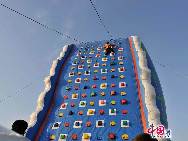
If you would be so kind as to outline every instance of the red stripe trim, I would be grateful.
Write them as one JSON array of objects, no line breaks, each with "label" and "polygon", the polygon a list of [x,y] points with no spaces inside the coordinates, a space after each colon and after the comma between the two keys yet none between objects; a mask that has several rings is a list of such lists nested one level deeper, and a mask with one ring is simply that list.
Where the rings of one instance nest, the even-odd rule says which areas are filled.
[{"label": "red stripe trim", "polygon": [[70,55],[69,54],[67,58],[66,56],[65,62],[62,66],[60,72],[59,72],[57,80],[55,86],[55,92],[52,98],[50,105],[50,107],[47,112],[45,116],[44,121],[43,121],[41,126],[40,126],[36,135],[34,138],[34,141],[38,141],[40,139],[40,135],[41,135],[44,129],[44,128],[48,121],[48,118],[54,106],[56,97],[57,97],[57,92],[61,76],[64,66],[67,64],[67,60],[72,56]]},{"label": "red stripe trim", "polygon": [[144,108],[142,100],[140,85],[140,83],[138,75],[136,60],[133,47],[132,46],[133,40],[132,42],[132,37],[129,37],[129,41],[131,53],[133,61],[134,67],[134,71],[136,79],[137,88],[138,90],[138,94],[140,109],[141,116],[141,120],[143,127],[145,134],[147,130],[146,118],[145,117]]}]

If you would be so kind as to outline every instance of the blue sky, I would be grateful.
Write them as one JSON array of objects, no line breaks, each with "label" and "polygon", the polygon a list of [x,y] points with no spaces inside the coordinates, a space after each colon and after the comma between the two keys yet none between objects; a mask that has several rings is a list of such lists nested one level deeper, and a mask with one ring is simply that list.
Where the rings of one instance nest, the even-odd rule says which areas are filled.
[{"label": "blue sky", "polygon": [[[147,0],[94,0],[95,3],[104,22],[113,35],[114,38],[127,37],[130,35],[139,35],[149,52],[151,57],[159,62],[168,66],[164,68],[154,61],[155,66],[159,76],[163,90],[166,102],[169,126],[172,131],[173,140],[181,141],[186,140],[186,132],[188,129],[187,118],[188,120],[188,111],[186,107],[188,97],[187,93],[188,67],[187,57],[188,49],[187,45],[188,21],[187,15],[188,11],[187,7],[188,3],[186,0],[164,0],[153,1]],[[36,106],[36,101],[40,92],[43,90],[43,78],[48,75],[52,60],[58,56],[62,46],[74,42],[56,34],[28,21],[27,19],[15,14],[0,6],[0,84],[0,100],[3,100],[0,104],[0,124],[10,128],[12,122],[18,119],[23,119],[28,120],[29,116]],[[62,32],[78,38],[82,41],[90,41],[108,39],[108,36],[103,28],[99,23],[96,15],[91,6],[89,0],[17,0],[8,0],[10,1],[1,0],[2,3],[29,16]]]}]

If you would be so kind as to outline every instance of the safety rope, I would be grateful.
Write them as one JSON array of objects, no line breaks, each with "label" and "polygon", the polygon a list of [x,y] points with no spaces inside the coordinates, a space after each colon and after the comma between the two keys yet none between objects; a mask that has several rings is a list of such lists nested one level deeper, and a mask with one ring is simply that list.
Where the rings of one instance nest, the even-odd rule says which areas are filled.
[{"label": "safety rope", "polygon": [[58,34],[74,41],[80,43],[84,43],[80,41],[76,38],[70,36],[61,32],[56,29],[49,26],[38,21],[33,18],[29,17],[22,13],[18,12],[18,11],[11,8],[1,3],[0,2],[0,6],[1,6],[19,15],[31,21],[32,22],[37,24],[48,30],[52,31]]},{"label": "safety rope", "polygon": [[7,100],[9,99],[17,96],[17,94],[21,95],[22,91],[31,86],[32,84],[33,83],[29,83],[17,91],[15,95],[6,95],[6,97],[1,99],[0,100],[0,104],[1,104]]},{"label": "safety rope", "polygon": [[99,22],[104,28],[107,33],[112,41],[113,37],[111,33],[107,27],[104,23],[104,22],[101,17],[96,7],[96,6],[92,0],[89,0],[92,6],[92,7],[97,15]]}]

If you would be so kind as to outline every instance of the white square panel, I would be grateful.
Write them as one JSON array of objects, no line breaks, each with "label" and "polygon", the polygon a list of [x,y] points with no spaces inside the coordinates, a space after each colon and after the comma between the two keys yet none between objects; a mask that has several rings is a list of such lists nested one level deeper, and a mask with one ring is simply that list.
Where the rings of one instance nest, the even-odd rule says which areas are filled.
[{"label": "white square panel", "polygon": [[95,113],[95,109],[88,109],[87,114],[88,115],[94,115]]},{"label": "white square panel", "polygon": [[116,115],[117,110],[115,109],[109,109],[109,115]]},{"label": "white square panel", "polygon": [[75,83],[81,83],[81,78],[76,78],[75,81]]},{"label": "white square panel", "polygon": [[86,101],[80,101],[79,106],[80,107],[85,107],[86,105]]},{"label": "white square panel", "polygon": [[[82,141],[90,141],[91,137],[91,133],[83,133],[82,137]],[[86,137],[87,137],[87,138],[86,139]]]},{"label": "white square panel", "polygon": [[106,89],[107,87],[107,83],[101,83],[100,88],[102,89]]},{"label": "white square panel", "polygon": [[119,72],[124,72],[125,70],[125,68],[124,67],[120,67],[118,68]]},{"label": "white square panel", "polygon": [[72,94],[72,99],[78,99],[78,95],[79,94],[76,93]]},{"label": "white square panel", "polygon": [[52,129],[58,129],[60,126],[61,122],[55,122],[52,127]]},{"label": "white square panel", "polygon": [[125,128],[129,127],[129,120],[121,120],[121,127],[127,127]]},{"label": "white square panel", "polygon": [[123,88],[126,87],[126,82],[119,82],[119,88]]},{"label": "white square panel", "polygon": [[105,106],[106,104],[106,100],[99,100],[99,106]]},{"label": "white square panel", "polygon": [[68,104],[69,103],[62,103],[60,109],[66,109]]},{"label": "white square panel", "polygon": [[96,123],[96,127],[104,127],[104,120],[97,120]]},{"label": "white square panel", "polygon": [[74,128],[81,128],[82,125],[82,121],[75,121],[73,127]]}]

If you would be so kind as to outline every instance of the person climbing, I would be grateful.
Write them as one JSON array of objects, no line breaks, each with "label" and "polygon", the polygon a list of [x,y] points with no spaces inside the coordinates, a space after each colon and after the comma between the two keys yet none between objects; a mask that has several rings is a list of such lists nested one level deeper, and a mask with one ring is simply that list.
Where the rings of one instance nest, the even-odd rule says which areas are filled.
[{"label": "person climbing", "polygon": [[103,47],[104,47],[105,56],[106,55],[107,55],[111,53],[115,53],[114,49],[112,49],[116,46],[113,44],[108,43],[110,42],[106,42]]}]

